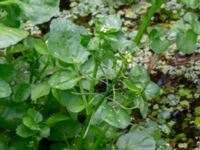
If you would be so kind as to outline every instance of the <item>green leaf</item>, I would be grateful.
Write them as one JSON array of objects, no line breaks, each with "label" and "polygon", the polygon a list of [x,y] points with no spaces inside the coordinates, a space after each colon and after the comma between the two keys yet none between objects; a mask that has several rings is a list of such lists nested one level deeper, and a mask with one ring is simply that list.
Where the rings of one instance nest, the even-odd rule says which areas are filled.
[{"label": "green leaf", "polygon": [[87,35],[86,29],[80,26],[76,25],[69,21],[61,18],[59,18],[53,20],[50,27],[51,30],[49,35],[48,44],[48,49],[50,54],[54,57],[64,62],[72,64],[73,63],[83,63],[88,59],[89,53],[87,52],[85,47],[81,45],[81,40],[82,42],[83,35]]},{"label": "green leaf", "polygon": [[166,35],[168,31],[166,28],[160,27],[156,27],[152,29],[151,28],[149,35],[148,35],[151,40],[156,39],[162,37]]},{"label": "green leaf", "polygon": [[22,102],[26,100],[27,100],[30,95],[31,89],[29,84],[22,84],[18,86],[16,92],[15,92],[13,97],[13,101],[18,102]]},{"label": "green leaf", "polygon": [[131,119],[128,113],[128,112],[121,108],[115,108],[109,105],[104,105],[100,107],[97,113],[97,115],[100,115],[101,119],[108,123],[109,124],[115,127],[124,129],[125,128],[130,124]]},{"label": "green leaf", "polygon": [[51,128],[50,137],[49,135],[48,139],[56,141],[63,141],[67,138],[73,138],[79,134],[81,130],[81,124],[77,121],[71,119],[69,120],[65,120],[67,121],[60,122],[56,124]]},{"label": "green leaf", "polygon": [[55,114],[51,116],[51,117],[47,119],[46,123],[48,126],[52,126],[57,123],[60,122],[65,121],[70,119],[70,117],[69,117],[65,114]]},{"label": "green leaf", "polygon": [[128,80],[124,82],[125,87],[126,87],[132,91],[136,94],[137,94],[141,93],[144,89],[143,85],[142,87],[141,84],[130,82],[132,81]]},{"label": "green leaf", "polygon": [[70,92],[72,91],[66,91],[52,90],[52,92],[54,96],[59,103],[64,106],[70,111],[74,113],[77,113],[81,111],[85,108],[84,103],[81,97],[82,96],[71,94]]},{"label": "green leaf", "polygon": [[197,34],[200,34],[200,22],[197,20],[192,22],[192,27],[193,31]]},{"label": "green leaf", "polygon": [[110,33],[117,32],[121,30],[122,22],[119,16],[115,15],[111,15],[103,17],[96,21],[96,30],[99,32],[106,33]]},{"label": "green leaf", "polygon": [[28,36],[28,32],[24,30],[16,28],[9,27],[5,26],[2,24],[0,24],[0,48],[4,48],[8,47],[17,43]]},{"label": "green leaf", "polygon": [[5,5],[1,4],[9,1],[3,1],[2,3],[2,0],[0,2],[0,6],[3,12],[5,11],[5,15],[1,15],[1,23],[7,26],[13,27],[17,27],[16,28],[20,26],[20,20],[18,19],[20,15],[21,11],[20,8],[16,5],[12,5],[12,3],[11,3],[7,5]]},{"label": "green leaf", "polygon": [[181,2],[189,7],[194,8],[192,9],[200,8],[200,0],[181,0]]},{"label": "green leaf", "polygon": [[85,108],[84,103],[81,97],[80,96],[67,93],[66,94],[67,98],[68,98],[66,102],[66,106],[68,110],[74,113],[76,113],[80,112]]},{"label": "green leaf", "polygon": [[21,137],[26,138],[32,136],[34,133],[35,132],[29,129],[29,128],[22,124],[20,125],[16,128],[16,134],[20,136]]},{"label": "green leaf", "polygon": [[10,140],[10,136],[9,136],[5,133],[3,134],[2,132],[0,135],[0,149],[3,150],[8,150],[8,144]]},{"label": "green leaf", "polygon": [[11,130],[15,130],[18,125],[21,124],[21,120],[26,113],[27,109],[28,109],[28,105],[24,103],[14,103],[8,104],[8,103],[6,104],[1,104],[0,119],[1,125],[0,123],[0,128],[5,129]]},{"label": "green leaf", "polygon": [[23,118],[23,123],[24,125],[32,130],[34,130],[39,131],[40,129],[39,125],[34,119],[34,118],[27,116]]},{"label": "green leaf", "polygon": [[[55,143],[51,144],[51,150],[66,150],[63,148],[66,148],[66,145],[63,143]],[[68,148],[68,150],[69,150],[69,149]]]},{"label": "green leaf", "polygon": [[3,80],[0,80],[0,98],[4,98],[10,96],[12,92],[9,84]]},{"label": "green leaf", "polygon": [[34,45],[35,50],[40,54],[45,55],[49,54],[48,53],[48,49],[46,43],[42,41],[39,42]]},{"label": "green leaf", "polygon": [[24,16],[26,16],[27,19],[32,20],[30,21],[34,24],[40,24],[48,21],[52,18],[51,17],[55,16],[59,14],[59,0],[11,0],[13,1],[8,0],[6,1],[0,2],[0,5],[6,5],[17,4],[23,12]]},{"label": "green leaf", "polygon": [[199,106],[195,108],[194,114],[197,116],[199,115],[200,117],[200,106]]},{"label": "green leaf", "polygon": [[144,98],[140,95],[136,96],[134,99],[134,103],[137,104],[141,114],[143,118],[146,118],[148,113],[148,104],[147,99]]},{"label": "green leaf", "polygon": [[147,71],[144,67],[140,66],[135,66],[137,67],[132,68],[130,74],[129,73],[130,79],[133,83],[141,83],[145,85],[146,84],[150,81],[150,79],[149,75]]},{"label": "green leaf", "polygon": [[160,91],[160,89],[158,85],[153,82],[149,82],[146,87],[144,92],[147,99],[149,100],[154,98],[159,95]]},{"label": "green leaf", "polygon": [[161,40],[159,37],[155,39],[154,38],[150,46],[151,48],[154,52],[159,54],[165,51],[166,50],[167,50],[171,43],[170,41],[165,39],[166,40]]},{"label": "green leaf", "polygon": [[200,117],[196,117],[194,121],[195,125],[200,126]]},{"label": "green leaf", "polygon": [[183,16],[184,21],[185,21],[191,24],[195,21],[198,21],[198,17],[195,13],[189,12],[187,13]]},{"label": "green leaf", "polygon": [[8,64],[0,64],[0,71],[1,71],[0,75],[0,79],[6,80],[6,81],[11,79],[13,77],[14,73],[14,67],[12,65]]},{"label": "green leaf", "polygon": [[50,135],[50,128],[45,126],[45,127],[40,129],[40,136],[46,138]]},{"label": "green leaf", "polygon": [[189,30],[184,33],[180,32],[181,33],[178,33],[177,37],[177,41],[176,41],[178,49],[184,52],[185,53],[190,54],[194,52],[197,48],[197,34],[192,31],[193,30]]},{"label": "green leaf", "polygon": [[193,30],[196,34],[200,34],[200,23],[198,19],[198,15],[194,13],[189,12],[185,14],[183,18],[184,20],[185,21],[191,24]]},{"label": "green leaf", "polygon": [[137,130],[136,131],[132,131],[126,134],[121,136],[118,140],[117,142],[117,146],[119,150],[155,150],[156,148],[155,140],[150,135],[145,132]]},{"label": "green leaf", "polygon": [[39,131],[40,129],[39,123],[41,122],[43,118],[42,114],[34,109],[30,109],[27,111],[27,115],[25,117],[24,116],[22,121],[24,125],[32,130],[34,130]]},{"label": "green leaf", "polygon": [[50,87],[48,83],[44,82],[45,83],[41,83],[33,85],[31,89],[31,99],[33,100],[37,100],[37,99],[42,97],[48,95],[50,91]]},{"label": "green leaf", "polygon": [[60,71],[53,74],[50,78],[48,82],[51,87],[54,88],[64,90],[70,89],[74,87],[81,78],[82,77],[77,77],[77,74],[73,71],[67,70],[65,71]]},{"label": "green leaf", "polygon": [[27,112],[27,116],[33,118],[33,119],[36,123],[40,123],[43,119],[43,118],[42,114],[34,109],[30,108]]},{"label": "green leaf", "polygon": [[37,24],[41,24],[41,23],[49,21],[51,18],[51,17],[55,16],[59,14],[59,0],[28,0],[24,0],[22,1],[17,1],[17,3],[19,6],[23,11],[25,16],[26,16],[33,22],[31,23]]}]

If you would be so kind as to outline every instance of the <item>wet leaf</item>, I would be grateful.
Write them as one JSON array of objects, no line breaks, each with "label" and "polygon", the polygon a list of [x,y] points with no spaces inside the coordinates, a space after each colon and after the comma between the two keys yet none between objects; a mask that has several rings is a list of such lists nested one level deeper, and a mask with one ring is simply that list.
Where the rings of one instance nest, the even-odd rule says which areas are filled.
[{"label": "wet leaf", "polygon": [[82,42],[83,35],[87,35],[85,28],[84,28],[80,26],[76,25],[69,21],[64,19],[59,18],[53,20],[50,27],[51,29],[49,36],[48,43],[48,49],[50,54],[54,57],[62,61],[70,64],[77,63],[83,63],[88,59],[89,53],[87,52],[85,47],[81,45],[81,40]]},{"label": "wet leaf", "polygon": [[100,107],[98,111],[99,111],[98,113],[100,116],[100,118],[109,124],[113,126],[118,128],[122,128],[122,129],[127,127],[129,124],[131,120],[129,115],[127,111],[122,109],[123,108],[116,108],[116,109],[113,107],[109,105],[104,105]]}]

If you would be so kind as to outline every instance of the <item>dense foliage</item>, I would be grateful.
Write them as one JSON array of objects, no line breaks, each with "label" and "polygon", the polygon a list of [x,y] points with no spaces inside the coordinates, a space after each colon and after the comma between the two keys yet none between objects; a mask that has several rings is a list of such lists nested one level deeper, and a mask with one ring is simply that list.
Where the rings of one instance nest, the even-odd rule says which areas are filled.
[{"label": "dense foliage", "polygon": [[[180,102],[181,97],[199,99],[200,86],[193,85],[196,96],[191,98],[191,91],[183,86],[179,90],[179,98],[171,96],[165,97],[167,89],[162,89],[151,76],[151,72],[141,65],[131,66],[129,58],[145,47],[150,47],[153,52],[155,60],[171,47],[175,46],[177,51],[189,55],[193,54],[197,51],[200,32],[199,10],[200,6],[199,0],[181,0],[175,3],[185,12],[173,20],[173,24],[168,27],[158,23],[151,25],[156,12],[161,14],[168,2],[163,0],[148,0],[144,2],[133,0],[82,0],[78,1],[50,0],[0,0],[0,121],[0,150],[35,150],[39,149],[64,150],[80,149],[93,150],[99,149],[139,150],[170,150],[176,147],[166,136],[170,136],[170,128],[165,124],[170,117],[170,111],[155,111],[154,102],[163,107],[173,107],[177,105],[188,106],[187,100]],[[130,28],[125,30],[123,18],[115,11],[129,7],[133,7],[132,11],[136,11],[140,4],[146,6],[144,13],[139,14],[134,21],[140,22],[135,25],[134,31]],[[200,122],[200,108],[195,106],[194,124],[199,130]],[[193,140],[192,148],[199,146]],[[176,136],[180,139],[185,137],[183,134]],[[177,90],[170,87],[169,93]],[[186,145],[179,145],[180,150]],[[129,17],[133,15],[129,11]]]}]

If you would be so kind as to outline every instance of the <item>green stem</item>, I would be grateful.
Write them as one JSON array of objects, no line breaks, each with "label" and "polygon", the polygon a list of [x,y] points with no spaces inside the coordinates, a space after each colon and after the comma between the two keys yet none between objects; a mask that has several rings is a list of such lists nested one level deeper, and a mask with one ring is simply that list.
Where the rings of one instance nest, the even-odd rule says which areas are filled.
[{"label": "green stem", "polygon": [[41,139],[36,138],[36,142],[33,148],[33,150],[38,150],[39,143]]},{"label": "green stem", "polygon": [[49,63],[47,63],[42,69],[40,73],[36,78],[34,82],[35,83],[40,80],[41,80],[41,78],[43,74],[49,65]]},{"label": "green stem", "polygon": [[139,44],[142,38],[145,31],[146,31],[147,27],[149,24],[151,20],[151,19],[157,10],[159,10],[161,6],[164,2],[164,0],[157,0],[155,4],[151,4],[154,6],[152,6],[144,19],[144,21],[143,21],[138,33],[137,34],[134,40],[134,41],[136,44],[137,45]]},{"label": "green stem", "polygon": [[109,129],[109,125],[107,125],[105,129],[102,131],[101,135],[98,136],[96,141],[90,149],[90,150],[94,150],[98,149],[99,144],[103,141],[101,140],[104,140],[106,131]]},{"label": "green stem", "polygon": [[92,93],[94,93],[94,90],[96,79],[98,68],[98,60],[96,58],[96,53],[94,53],[93,57],[95,64],[94,68],[93,73],[92,79],[90,83],[90,87],[89,92],[88,101],[90,104],[90,102],[92,98]]},{"label": "green stem", "polygon": [[[87,99],[85,95],[86,94],[82,94],[82,98],[85,106],[86,113],[88,116],[89,111],[88,113],[88,104]],[[79,80],[78,85],[79,83],[80,92],[83,93],[84,93],[84,90],[82,80]],[[74,67],[76,71],[79,75],[81,75],[79,71],[78,66],[77,64],[74,64]]]},{"label": "green stem", "polygon": [[119,77],[123,69],[123,65],[122,65],[119,71],[116,76],[111,85],[108,86],[106,91],[103,96],[99,101],[96,106],[88,116],[87,116],[85,125],[82,131],[80,136],[79,147],[80,150],[83,149],[83,142],[88,132],[90,127],[91,121],[92,118],[95,113],[99,108],[105,101],[107,96],[109,96],[110,92],[111,93],[113,85],[115,85],[118,80]]}]

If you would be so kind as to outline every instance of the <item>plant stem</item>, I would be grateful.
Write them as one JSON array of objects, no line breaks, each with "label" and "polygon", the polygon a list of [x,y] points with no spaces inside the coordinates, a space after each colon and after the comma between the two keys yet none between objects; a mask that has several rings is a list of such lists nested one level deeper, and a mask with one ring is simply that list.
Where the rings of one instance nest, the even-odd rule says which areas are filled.
[{"label": "plant stem", "polygon": [[152,6],[144,19],[144,21],[143,21],[138,33],[137,34],[134,40],[134,41],[137,46],[140,42],[142,38],[145,31],[146,31],[147,27],[148,26],[150,21],[151,21],[151,19],[157,10],[159,10],[161,6],[164,2],[164,0],[157,0],[155,4],[152,4]]},{"label": "plant stem", "polygon": [[[88,116],[89,111],[88,113],[88,104],[87,99],[85,95],[86,94],[82,94],[82,98],[85,106],[86,113]],[[79,83],[80,92],[83,93],[84,93],[84,90],[82,80],[79,80],[78,85]],[[76,71],[79,75],[81,75],[79,71],[78,66],[77,64],[74,64],[74,67]]]},{"label": "plant stem", "polygon": [[112,84],[111,84],[108,86],[106,91],[103,96],[99,101],[96,106],[88,116],[87,116],[85,125],[82,131],[80,136],[79,147],[80,150],[83,149],[83,141],[87,134],[88,133],[91,121],[92,118],[95,113],[99,108],[105,101],[106,97],[111,93],[113,85],[115,85],[118,80],[123,69],[123,65],[122,65],[114,80],[113,80]]},{"label": "plant stem", "polygon": [[36,142],[33,148],[33,150],[38,150],[39,143],[41,139],[36,138]]},{"label": "plant stem", "polygon": [[95,65],[94,67],[92,79],[90,83],[90,87],[89,92],[88,101],[90,104],[90,102],[92,98],[92,93],[94,93],[94,90],[96,79],[98,68],[98,60],[96,58],[96,51],[93,56],[94,61]]}]

